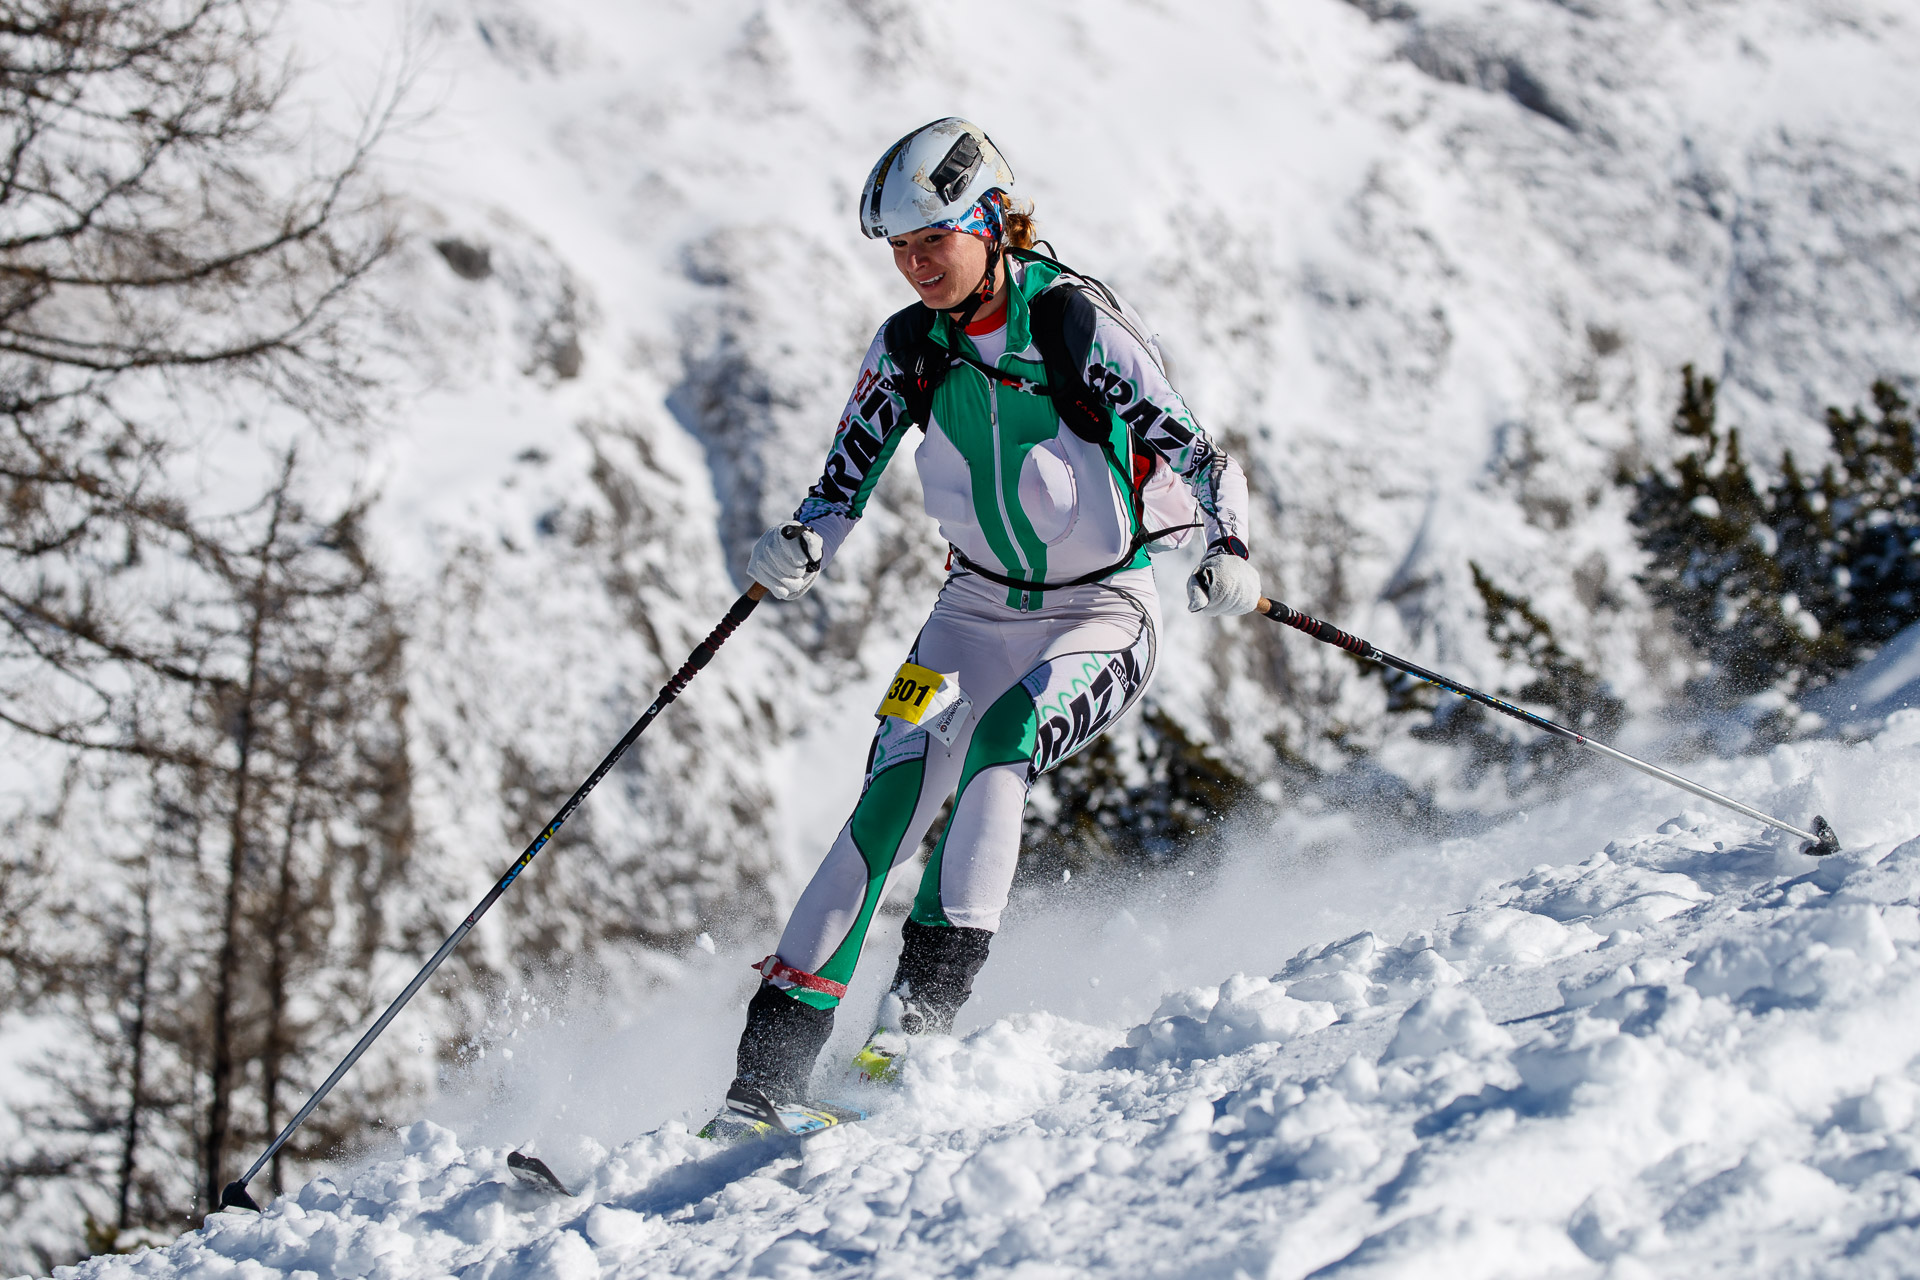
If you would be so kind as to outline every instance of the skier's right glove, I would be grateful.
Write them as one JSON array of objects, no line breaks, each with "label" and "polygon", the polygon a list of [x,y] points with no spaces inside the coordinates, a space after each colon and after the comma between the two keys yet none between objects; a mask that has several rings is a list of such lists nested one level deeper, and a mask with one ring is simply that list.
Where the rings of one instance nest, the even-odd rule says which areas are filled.
[{"label": "skier's right glove", "polygon": [[767,588],[769,594],[782,601],[790,601],[804,594],[813,584],[822,566],[824,542],[820,535],[807,526],[796,521],[788,521],[766,532],[757,543],[749,559],[748,572],[750,577]]},{"label": "skier's right glove", "polygon": [[1259,573],[1247,560],[1244,545],[1237,539],[1221,539],[1214,543],[1188,581],[1188,606],[1190,612],[1206,616],[1232,616],[1253,612],[1261,595]]}]

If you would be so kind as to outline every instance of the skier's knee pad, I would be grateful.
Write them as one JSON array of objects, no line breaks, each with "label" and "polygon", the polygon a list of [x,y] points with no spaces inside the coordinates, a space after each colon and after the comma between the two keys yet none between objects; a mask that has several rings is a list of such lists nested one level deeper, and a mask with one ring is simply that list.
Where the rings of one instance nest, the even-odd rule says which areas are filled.
[{"label": "skier's knee pad", "polygon": [[812,1066],[833,1031],[834,1011],[808,1006],[771,983],[764,982],[749,1003],[747,1021],[737,1050],[737,1076],[768,1094],[786,1101],[805,1097]]},{"label": "skier's knee pad", "polygon": [[971,995],[972,982],[987,958],[992,931],[958,926],[927,926],[909,919],[902,925],[903,948],[890,991],[902,1000],[901,1030],[911,1034],[947,1034],[958,1011]]}]

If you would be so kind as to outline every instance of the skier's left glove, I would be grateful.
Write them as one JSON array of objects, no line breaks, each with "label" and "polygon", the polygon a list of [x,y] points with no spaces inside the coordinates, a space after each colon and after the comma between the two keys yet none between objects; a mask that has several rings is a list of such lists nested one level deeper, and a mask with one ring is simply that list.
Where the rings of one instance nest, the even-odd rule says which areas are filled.
[{"label": "skier's left glove", "polygon": [[1208,553],[1188,580],[1188,611],[1205,616],[1233,616],[1253,612],[1261,596],[1259,573],[1248,561],[1245,546],[1237,538],[1221,538],[1211,544]]},{"label": "skier's left glove", "polygon": [[756,545],[749,560],[748,571],[750,577],[765,586],[777,600],[790,601],[804,594],[813,584],[822,566],[824,542],[820,535],[807,526],[796,521],[789,521],[766,532]]}]

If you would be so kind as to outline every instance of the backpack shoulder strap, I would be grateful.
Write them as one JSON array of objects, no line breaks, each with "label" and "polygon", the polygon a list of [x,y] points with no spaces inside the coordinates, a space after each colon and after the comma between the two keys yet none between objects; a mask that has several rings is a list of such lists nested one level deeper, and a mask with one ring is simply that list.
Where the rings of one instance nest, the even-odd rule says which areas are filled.
[{"label": "backpack shoulder strap", "polygon": [[915,303],[895,313],[884,325],[885,348],[901,379],[897,389],[906,403],[910,420],[924,431],[929,421],[934,393],[944,380],[951,366],[950,354],[930,338],[935,314],[923,304]]},{"label": "backpack shoulder strap", "polygon": [[1083,371],[1097,320],[1102,312],[1126,326],[1158,362],[1159,355],[1126,318],[1116,297],[1104,284],[1052,259],[1043,259],[1062,269],[1060,277],[1029,302],[1032,340],[1043,358],[1050,396],[1062,421],[1081,438],[1100,445],[1128,479],[1137,530],[1134,548],[1193,525],[1148,530],[1143,491],[1157,458],[1128,425],[1126,458],[1117,457],[1112,441],[1108,401],[1087,384]]},{"label": "backpack shoulder strap", "polygon": [[1106,402],[1085,383],[1083,358],[1091,344],[1096,317],[1095,304],[1083,289],[1064,276],[1040,292],[1029,303],[1031,337],[1043,360],[1049,393],[1059,417],[1075,434],[1092,443],[1108,444],[1111,430]]}]

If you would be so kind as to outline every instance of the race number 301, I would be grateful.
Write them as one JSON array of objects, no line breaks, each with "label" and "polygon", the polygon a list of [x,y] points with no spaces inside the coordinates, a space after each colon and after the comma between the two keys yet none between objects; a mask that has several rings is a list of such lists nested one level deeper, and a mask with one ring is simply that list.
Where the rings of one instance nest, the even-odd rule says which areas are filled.
[{"label": "race number 301", "polygon": [[909,662],[903,664],[892,681],[876,713],[878,717],[892,716],[926,729],[950,745],[971,703],[960,690],[957,674],[943,673]]}]

